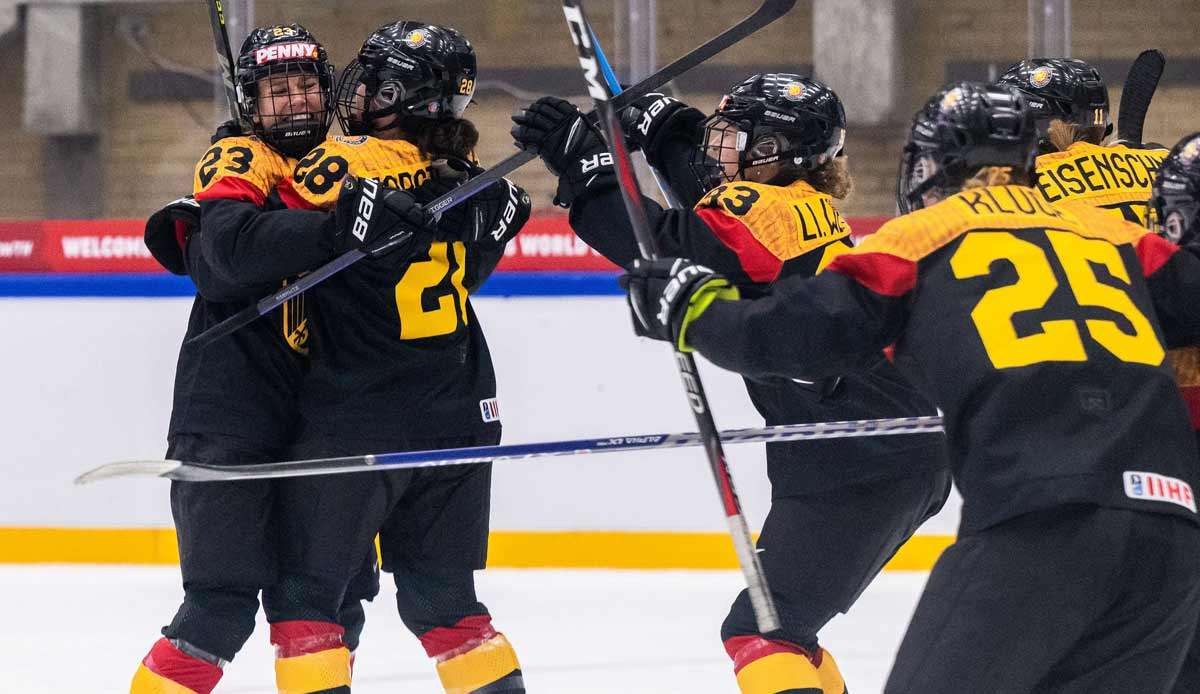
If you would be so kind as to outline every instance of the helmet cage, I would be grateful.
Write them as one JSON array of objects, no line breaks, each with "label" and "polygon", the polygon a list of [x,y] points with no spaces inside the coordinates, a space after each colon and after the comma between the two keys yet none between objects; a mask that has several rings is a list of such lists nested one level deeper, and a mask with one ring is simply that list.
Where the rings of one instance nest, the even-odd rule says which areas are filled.
[{"label": "helmet cage", "polygon": [[[239,75],[239,90],[243,114],[249,122],[253,133],[282,154],[294,158],[302,156],[325,139],[334,115],[332,96],[333,71],[331,65],[322,61],[295,61],[271,64]],[[320,89],[320,107],[311,109],[308,94],[311,88],[304,88],[305,76],[315,77],[315,88]],[[266,93],[260,93],[260,86],[266,86]],[[294,105],[299,102],[305,105],[299,109]]]},{"label": "helmet cage", "polygon": [[[844,145],[845,129],[814,113],[807,112],[799,116],[776,109],[760,100],[727,95],[722,101],[716,112],[702,123],[700,146],[693,152],[689,163],[693,173],[704,190],[738,179],[745,180],[748,169],[775,162],[782,164],[781,173],[816,169],[840,153]],[[729,137],[730,132],[736,132],[734,139]]]},{"label": "helmet cage", "polygon": [[[239,108],[254,134],[280,153],[293,158],[302,156],[325,139],[334,114],[332,100],[334,73],[325,50],[303,26],[293,24],[262,27],[254,29],[243,43],[237,60],[235,85]],[[319,106],[313,106],[312,91],[315,87],[320,90]]]}]

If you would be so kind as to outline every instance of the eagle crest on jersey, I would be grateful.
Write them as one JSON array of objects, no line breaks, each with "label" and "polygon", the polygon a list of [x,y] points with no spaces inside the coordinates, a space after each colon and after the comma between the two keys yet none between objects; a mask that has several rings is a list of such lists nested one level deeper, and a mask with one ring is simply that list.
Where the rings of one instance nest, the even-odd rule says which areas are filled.
[{"label": "eagle crest on jersey", "polygon": [[291,175],[285,177],[278,186],[281,199],[289,207],[300,209],[332,210],[336,204],[342,178],[349,173],[361,178],[377,178],[384,186],[405,190],[414,188],[429,180],[432,176],[431,161],[411,143],[403,140],[385,140],[368,136],[343,137],[337,136],[327,140],[296,163]]},{"label": "eagle crest on jersey", "polygon": [[745,181],[722,184],[708,192],[695,207],[696,212],[722,241],[738,255],[743,268],[753,282],[769,283],[778,277],[785,262],[801,263],[804,274],[814,275],[839,254],[850,249],[850,226],[832,204],[832,196],[817,191],[806,181],[796,181],[785,187]]},{"label": "eagle crest on jersey", "polygon": [[1167,150],[1159,148],[1133,148],[1122,145],[1103,146],[1081,141],[1071,145],[1067,150],[1039,155],[1036,161],[1036,186],[1050,202],[1072,208],[1080,206],[1105,210],[1112,216],[1141,225],[1146,223],[1147,202],[1156,173],[1167,154]]},{"label": "eagle crest on jersey", "polygon": [[[261,207],[272,190],[289,177],[296,162],[283,156],[256,136],[223,138],[208,149],[194,169],[193,194],[197,202],[209,200],[239,200]],[[287,300],[281,308],[283,337],[289,346],[298,353],[307,354],[308,327],[304,307],[304,295]]]}]

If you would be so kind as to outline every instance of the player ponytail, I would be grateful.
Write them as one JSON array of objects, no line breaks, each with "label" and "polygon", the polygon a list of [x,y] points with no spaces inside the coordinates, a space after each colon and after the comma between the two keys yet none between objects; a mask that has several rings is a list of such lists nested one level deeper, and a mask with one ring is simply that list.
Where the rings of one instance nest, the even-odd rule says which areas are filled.
[{"label": "player ponytail", "polygon": [[479,140],[479,131],[470,120],[459,118],[440,120],[433,120],[421,118],[405,118],[401,124],[401,129],[405,134],[405,138],[417,146],[423,156],[433,159],[453,158],[473,160],[475,150]]},{"label": "player ponytail", "polygon": [[845,200],[853,190],[854,184],[848,165],[848,158],[844,155],[840,155],[831,159],[812,170],[803,172],[800,178],[808,182],[818,192],[825,193],[838,200]]}]

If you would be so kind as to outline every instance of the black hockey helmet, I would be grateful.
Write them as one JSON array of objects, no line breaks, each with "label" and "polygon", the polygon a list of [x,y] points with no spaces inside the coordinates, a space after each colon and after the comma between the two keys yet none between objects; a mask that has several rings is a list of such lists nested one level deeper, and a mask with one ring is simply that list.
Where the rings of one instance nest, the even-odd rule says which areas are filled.
[{"label": "black hockey helmet", "polygon": [[1148,209],[1147,224],[1154,231],[1175,244],[1194,243],[1200,235],[1200,131],[1187,136],[1174,146],[1162,164],[1152,186]]},{"label": "black hockey helmet", "polygon": [[1042,146],[1044,151],[1050,150],[1045,138],[1046,129],[1051,120],[1058,119],[1092,131],[1097,142],[1108,136],[1112,130],[1107,87],[1098,70],[1082,60],[1066,58],[1036,58],[1021,61],[1009,67],[997,80],[997,84],[1014,87],[1023,92],[1034,112],[1043,138]]},{"label": "black hockey helmet", "polygon": [[697,150],[692,153],[691,168],[704,190],[745,176],[746,169],[778,161],[782,169],[771,182],[784,178],[794,179],[798,173],[817,168],[839,154],[844,146],[846,120],[842,103],[832,89],[817,80],[792,74],[755,74],[734,87],[724,96],[715,112],[702,125],[702,136]]},{"label": "black hockey helmet", "polygon": [[1021,92],[1011,87],[970,82],[958,82],[943,87],[915,115],[903,153],[898,180],[897,203],[901,213],[907,213],[957,192],[965,180],[984,166],[1012,167],[1013,171],[1031,177],[1035,166],[1038,136],[1033,113]]},{"label": "black hockey helmet", "polygon": [[[277,24],[253,29],[244,41],[237,62],[237,82],[240,107],[253,132],[269,145],[286,156],[299,158],[325,139],[333,117],[333,104],[332,100],[334,69],[324,48],[308,30],[297,24]],[[311,88],[319,89],[321,108],[315,111],[308,105],[309,99],[301,97]],[[296,84],[295,76],[310,76],[314,81],[310,87]],[[266,82],[268,93],[260,94],[260,85],[264,79],[270,79]],[[306,103],[297,111],[295,104],[298,99]]]},{"label": "black hockey helmet", "polygon": [[368,135],[375,129],[370,125],[373,120],[393,114],[397,119],[411,117],[440,120],[461,118],[474,93],[476,76],[476,58],[470,42],[455,29],[414,21],[396,21],[380,27],[367,38],[356,57],[342,73],[336,97],[338,119],[347,135]]}]

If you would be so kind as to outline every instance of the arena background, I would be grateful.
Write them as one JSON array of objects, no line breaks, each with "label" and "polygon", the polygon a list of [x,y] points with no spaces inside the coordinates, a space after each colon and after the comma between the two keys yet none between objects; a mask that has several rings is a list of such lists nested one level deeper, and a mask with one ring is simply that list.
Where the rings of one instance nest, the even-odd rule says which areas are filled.
[{"label": "arena background", "polygon": [[[71,487],[73,475],[109,459],[159,457],[163,453],[175,360],[190,301],[190,285],[158,272],[139,240],[142,218],[190,188],[192,168],[220,116],[213,85],[214,59],[204,2],[74,2],[0,2],[0,163],[0,418],[0,562],[169,563],[177,560],[163,480]],[[675,95],[708,110],[727,85],[764,70],[814,73],[842,93],[851,123],[847,143],[857,190],[843,208],[861,235],[892,213],[895,165],[907,118],[928,93],[950,78],[985,78],[1029,52],[1031,44],[1053,40],[1098,65],[1108,80],[1115,115],[1124,72],[1138,51],[1157,46],[1169,63],[1146,124],[1146,139],[1169,144],[1200,127],[1199,3],[1194,0],[1093,1],[802,0],[792,14],[673,84]],[[550,201],[554,183],[535,162],[514,176],[533,193],[539,217],[514,243],[504,266],[476,302],[497,364],[506,442],[693,429],[665,349],[632,337],[611,268],[572,237]],[[507,464],[496,469],[491,565],[650,568],[713,568],[734,566],[709,473],[700,453],[694,450]],[[456,26],[474,42],[481,66],[477,105],[467,112],[484,133],[479,157],[485,166],[511,154],[508,115],[543,92],[582,98],[581,79],[554,0],[436,0],[402,5],[375,1],[283,2],[226,3],[258,24],[298,20],[316,33],[341,67],[372,28],[400,16]],[[749,0],[594,0],[587,6],[602,40],[623,71],[646,69],[647,51],[662,65],[738,19],[756,4]],[[730,447],[734,474],[752,523],[760,523],[769,499],[760,446]],[[705,374],[721,427],[760,425],[737,378],[708,367]],[[954,532],[958,508],[954,502],[893,561],[892,568],[927,569]]]}]

